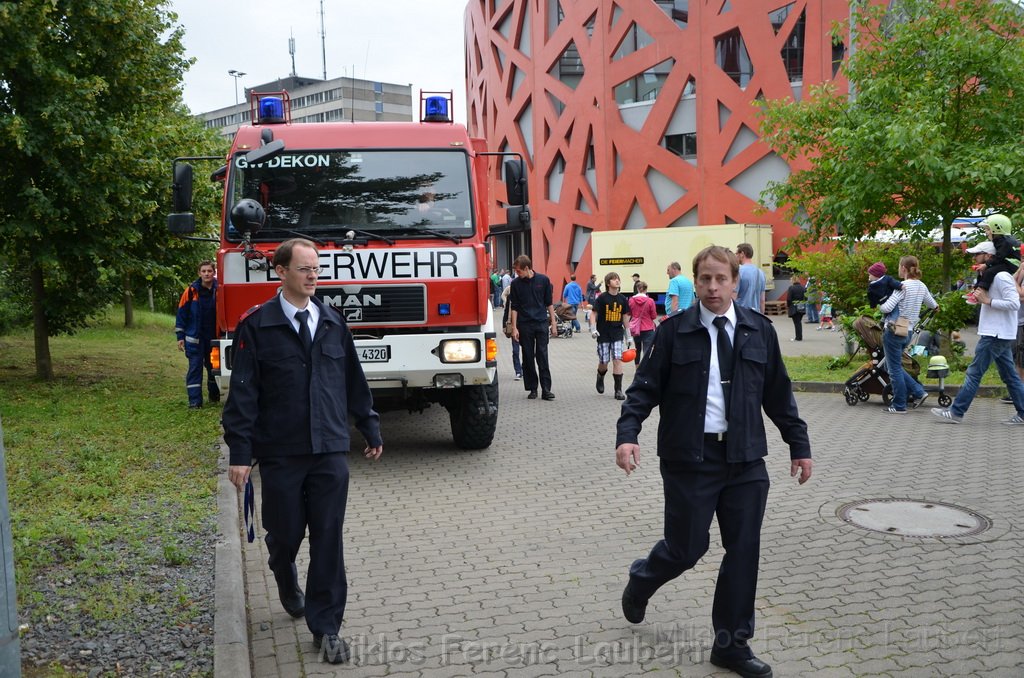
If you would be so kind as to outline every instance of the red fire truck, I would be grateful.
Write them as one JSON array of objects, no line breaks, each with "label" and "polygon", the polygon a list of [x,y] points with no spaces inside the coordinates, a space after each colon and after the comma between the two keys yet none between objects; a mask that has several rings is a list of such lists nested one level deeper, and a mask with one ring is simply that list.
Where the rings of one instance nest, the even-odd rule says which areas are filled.
[{"label": "red fire truck", "polygon": [[[324,303],[340,310],[349,325],[379,411],[402,409],[421,412],[436,402],[448,411],[454,443],[464,449],[488,448],[494,436],[498,412],[497,349],[488,256],[488,167],[496,153],[486,153],[483,140],[470,138],[465,128],[449,120],[450,96],[421,96],[421,122],[394,123],[372,122],[292,123],[287,92],[252,93],[250,124],[239,128],[225,163],[210,178],[224,183],[218,258],[218,334],[212,356],[222,390],[230,384],[232,335],[242,313],[276,294],[280,283],[270,263],[276,245],[292,237],[305,237],[318,245],[322,269],[316,294]],[[192,162],[214,160],[209,157],[185,157],[174,160],[174,212],[167,218],[170,232],[187,237],[196,230],[192,212]],[[524,166],[520,156],[503,162],[509,219],[525,223],[529,218]]]}]

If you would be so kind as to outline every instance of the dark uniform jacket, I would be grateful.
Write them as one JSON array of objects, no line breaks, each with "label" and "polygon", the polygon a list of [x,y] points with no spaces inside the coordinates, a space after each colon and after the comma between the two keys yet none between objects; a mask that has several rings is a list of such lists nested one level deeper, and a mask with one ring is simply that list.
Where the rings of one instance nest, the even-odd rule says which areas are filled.
[{"label": "dark uniform jacket", "polygon": [[250,313],[239,324],[233,345],[234,355],[229,398],[223,412],[224,438],[230,449],[230,465],[246,465],[261,457],[348,452],[350,448],[349,413],[370,447],[382,446],[378,414],[373,410],[372,396],[356,353],[352,336],[340,314],[315,298],[310,300],[320,309],[320,319],[309,360],[290,319],[286,317],[277,296]]},{"label": "dark uniform jacket", "polygon": [[513,310],[517,312],[517,325],[538,324],[543,325],[551,323],[548,308],[553,304],[553,287],[549,278],[545,275],[534,271],[534,276],[526,278],[515,277],[510,286],[510,292],[508,300]]},{"label": "dark uniform jacket", "polygon": [[[700,304],[695,304],[681,313],[668,317],[657,330],[652,351],[642,364],[627,394],[617,425],[616,446],[626,443],[637,443],[641,425],[655,406],[659,406],[658,455],[664,459],[682,461],[701,461],[703,457],[704,426],[712,345],[709,332],[700,322]],[[799,417],[789,378],[782,360],[777,336],[769,319],[757,312],[734,305],[737,321],[733,342],[735,362],[731,389],[726,454],[727,462],[746,462],[756,460],[768,454],[762,410],[770,417],[789,446],[791,459],[811,458],[806,423]]]}]

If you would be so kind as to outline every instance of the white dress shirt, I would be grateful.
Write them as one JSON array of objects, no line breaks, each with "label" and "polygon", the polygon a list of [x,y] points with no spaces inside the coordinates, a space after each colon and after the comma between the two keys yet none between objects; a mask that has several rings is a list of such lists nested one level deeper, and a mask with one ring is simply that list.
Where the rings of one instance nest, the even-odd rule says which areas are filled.
[{"label": "white dress shirt", "polygon": [[[728,425],[725,409],[725,403],[718,357],[717,345],[718,329],[712,324],[717,315],[707,309],[700,303],[700,322],[709,331],[711,344],[711,356],[708,373],[708,387],[706,413],[704,425],[704,433],[718,433],[727,431]],[[734,305],[730,304],[729,308],[724,315],[728,319],[725,328],[732,343],[735,335],[736,317]]]},{"label": "white dress shirt", "polygon": [[299,333],[299,321],[295,318],[295,314],[300,311],[305,310],[309,310],[309,315],[307,323],[310,330],[310,337],[314,337],[318,324],[320,313],[319,308],[312,302],[307,303],[306,309],[301,309],[296,307],[286,300],[283,294],[279,294],[280,302],[285,316],[289,319],[294,330]]}]

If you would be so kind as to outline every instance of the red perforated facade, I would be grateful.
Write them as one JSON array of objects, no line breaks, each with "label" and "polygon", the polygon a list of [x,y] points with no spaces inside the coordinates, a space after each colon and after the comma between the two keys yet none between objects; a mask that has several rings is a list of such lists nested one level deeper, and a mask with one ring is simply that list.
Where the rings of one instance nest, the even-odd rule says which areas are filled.
[{"label": "red perforated facade", "polygon": [[[759,137],[754,99],[796,97],[808,86],[831,78],[845,45],[834,45],[830,32],[833,22],[847,22],[848,3],[829,0],[554,0],[472,0],[466,10],[468,123],[473,134],[487,138],[490,148],[521,152],[528,160],[533,221],[529,244],[535,267],[559,282],[575,270],[584,280],[590,271],[590,231],[744,222],[773,224],[776,250],[795,229],[776,212],[759,210],[758,195],[768,180],[784,178],[790,169]],[[508,238],[496,239],[496,263],[502,267],[524,246]],[[491,176],[499,196],[497,162]]]}]

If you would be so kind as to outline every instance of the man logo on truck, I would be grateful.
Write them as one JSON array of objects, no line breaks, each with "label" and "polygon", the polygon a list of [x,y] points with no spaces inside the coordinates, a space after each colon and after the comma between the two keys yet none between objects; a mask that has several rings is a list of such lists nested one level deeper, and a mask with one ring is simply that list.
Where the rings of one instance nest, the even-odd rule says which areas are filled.
[{"label": "man logo on truck", "polygon": [[322,299],[326,305],[341,309],[346,321],[363,321],[363,308],[374,307],[381,307],[383,303],[381,294],[349,294],[344,293],[336,295],[324,295]]}]

